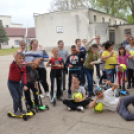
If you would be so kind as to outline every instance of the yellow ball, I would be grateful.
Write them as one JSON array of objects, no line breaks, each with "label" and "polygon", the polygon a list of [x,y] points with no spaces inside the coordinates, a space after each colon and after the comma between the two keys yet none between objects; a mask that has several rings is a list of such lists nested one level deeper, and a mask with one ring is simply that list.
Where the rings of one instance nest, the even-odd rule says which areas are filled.
[{"label": "yellow ball", "polygon": [[126,65],[124,64],[120,64],[120,66],[122,69],[122,71],[125,71],[126,69]]},{"label": "yellow ball", "polygon": [[80,93],[74,93],[72,97],[73,100],[75,100],[76,103],[77,101],[76,102],[75,98],[79,98],[78,99],[82,100],[82,94]]},{"label": "yellow ball", "polygon": [[103,104],[99,102],[99,104],[98,102],[94,108],[94,111],[97,113],[101,113],[103,110]]},{"label": "yellow ball", "polygon": [[134,51],[132,50],[130,50],[130,54],[133,55],[134,55]]}]

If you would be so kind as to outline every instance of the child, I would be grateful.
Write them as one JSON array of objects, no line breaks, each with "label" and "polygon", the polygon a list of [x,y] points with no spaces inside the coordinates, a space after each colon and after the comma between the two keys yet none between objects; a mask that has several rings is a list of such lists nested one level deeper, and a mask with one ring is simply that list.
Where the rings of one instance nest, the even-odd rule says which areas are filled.
[{"label": "child", "polygon": [[60,68],[64,68],[64,62],[62,58],[63,57],[58,57],[58,48],[53,48],[52,51],[53,57],[50,58],[46,65],[46,67],[50,66],[48,65],[51,64],[51,70],[50,74],[51,84],[51,95],[53,95],[53,88],[54,84],[53,86],[54,77],[56,77],[57,81],[57,100],[62,101],[61,96],[62,95],[61,90],[61,86],[62,74],[61,76],[62,69]]},{"label": "child", "polygon": [[27,84],[26,75],[26,69],[24,65],[21,64],[24,62],[25,56],[23,53],[19,52],[17,52],[14,57],[14,61],[11,63],[9,72],[8,81],[8,88],[10,92],[13,99],[13,103],[14,115],[20,116],[21,115],[27,113],[22,109],[22,105],[21,98],[22,92],[20,88],[20,84],[21,76],[23,76],[23,81],[24,87],[22,88],[26,91],[28,89],[26,85]]},{"label": "child", "polygon": [[[62,40],[59,40],[58,43],[58,49],[59,51],[58,56],[63,58],[64,62],[65,63],[68,56],[69,56],[69,52],[65,49],[64,48],[64,44]],[[65,89],[66,85],[66,75],[68,72],[68,70],[66,66],[64,66],[63,71],[63,91],[67,90]]]},{"label": "child", "polygon": [[87,43],[87,39],[83,39],[82,42],[84,48]]},{"label": "child", "polygon": [[74,45],[72,45],[71,48],[71,53],[68,57],[66,63],[66,65],[69,65],[69,86],[68,93],[68,97],[71,98],[71,89],[70,91],[71,84],[71,80],[72,76],[71,78],[72,74],[78,75],[76,76],[81,80],[80,76],[81,78],[81,66],[82,68],[81,62],[81,58],[82,58],[86,55],[84,53],[79,51],[80,50],[76,50],[76,46]]},{"label": "child", "polygon": [[[120,64],[125,64],[127,68],[127,59],[129,55],[130,54],[127,54],[125,49],[122,45],[119,49],[118,62]],[[125,77],[126,75],[124,70],[124,72],[120,72],[120,68],[121,69],[119,66],[118,79],[118,81],[120,89],[126,90],[125,89]],[[122,76],[123,74],[123,87],[121,87],[121,82]]]},{"label": "child", "polygon": [[[129,55],[128,59],[127,60],[127,66],[128,78],[128,82],[127,89],[130,89],[132,86],[134,88],[134,75],[133,77],[134,69],[134,55]],[[130,45],[127,45],[125,49],[129,52],[129,51],[133,50],[134,52],[134,38],[132,37],[130,37],[129,40]],[[132,82],[132,85],[131,84]]]},{"label": "child", "polygon": [[31,63],[27,63],[26,65],[27,79],[27,84],[28,90],[27,90],[23,93],[25,93],[26,102],[27,101],[30,107],[30,109],[33,109],[33,104],[31,100],[30,92],[30,88],[33,92],[34,98],[36,106],[39,107],[39,104],[38,95],[36,94],[38,90],[37,85],[38,73],[36,69],[38,67],[39,63],[37,65],[37,62],[33,62]]},{"label": "child", "polygon": [[[102,80],[105,79],[107,79],[106,72],[104,68],[105,68],[105,62],[103,60],[101,65],[100,63],[100,70],[102,70],[102,77],[101,75],[99,84],[102,84]],[[103,43],[102,46],[102,50],[99,51],[99,54],[101,58],[103,51],[105,51],[105,43]]]},{"label": "child", "polygon": [[88,54],[83,65],[84,72],[87,76],[88,82],[88,93],[89,91],[88,97],[92,97],[90,96],[94,95],[93,92],[93,75],[94,69],[93,71],[94,67],[94,64],[100,63],[101,62],[100,57],[98,51],[98,45],[95,44],[91,45],[91,42],[96,38],[92,38],[94,39],[90,39],[92,40],[90,41],[86,44],[86,49]]},{"label": "child", "polygon": [[93,102],[91,102],[89,106],[91,109],[95,107],[97,103],[101,102],[103,105],[105,110],[106,109],[113,111],[117,111],[124,119],[128,121],[133,120],[134,120],[134,114],[132,114],[128,111],[127,106],[128,108],[128,105],[132,103],[133,107],[134,105],[134,96],[132,95],[127,96],[123,98],[118,98],[113,96],[113,94],[114,90],[118,88],[118,84],[114,84],[109,81],[107,81],[107,84],[109,84],[109,86],[113,87],[103,92],[104,91],[100,89],[102,88],[98,88],[94,89],[94,93],[96,97],[95,98]]},{"label": "child", "polygon": [[[72,110],[76,110],[84,112],[84,108],[83,107],[87,106],[89,104],[89,100],[86,100],[86,92],[84,88],[80,86],[80,80],[76,77],[73,76],[72,80],[71,91],[74,93],[81,93],[83,96],[82,100],[78,99],[80,98],[75,98],[75,101],[73,100],[63,100],[63,104],[67,105],[69,111]],[[75,102],[76,100],[78,102]]]},{"label": "child", "polygon": [[105,45],[105,49],[107,49],[102,53],[101,60],[105,61],[105,69],[107,77],[107,80],[112,82],[113,83],[114,83],[113,79],[114,75],[114,70],[115,72],[114,67],[114,66],[108,64],[117,64],[117,56],[115,51],[113,51],[113,43],[109,41],[107,41]]},{"label": "child", "polygon": [[84,58],[81,58],[81,62],[82,66],[81,71],[81,84],[84,85],[85,81],[84,71],[83,68],[83,64],[86,57],[85,57],[87,52],[84,46],[81,46],[81,39],[77,39],[75,40],[76,48],[79,52],[83,52],[85,54]]}]

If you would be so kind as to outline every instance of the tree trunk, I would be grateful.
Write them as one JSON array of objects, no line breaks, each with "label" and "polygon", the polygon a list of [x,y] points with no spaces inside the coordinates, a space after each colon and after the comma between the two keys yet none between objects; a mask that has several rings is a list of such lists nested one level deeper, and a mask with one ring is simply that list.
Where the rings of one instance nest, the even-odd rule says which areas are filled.
[{"label": "tree trunk", "polygon": [[1,48],[1,42],[0,44],[0,50]]}]

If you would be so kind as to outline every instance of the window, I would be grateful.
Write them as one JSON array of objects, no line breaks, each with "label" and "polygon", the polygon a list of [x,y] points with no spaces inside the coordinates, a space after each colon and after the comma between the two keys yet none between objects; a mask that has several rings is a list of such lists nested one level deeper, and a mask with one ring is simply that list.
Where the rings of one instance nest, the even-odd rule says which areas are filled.
[{"label": "window", "polygon": [[19,42],[19,40],[16,40],[14,41],[15,45],[19,45],[20,40]]},{"label": "window", "polygon": [[26,42],[27,45],[30,45],[31,40],[29,39],[27,39]]},{"label": "window", "polygon": [[0,24],[2,24],[2,20],[0,20]]},{"label": "window", "polygon": [[4,42],[3,41],[2,45],[8,45],[8,41]]},{"label": "window", "polygon": [[102,22],[105,23],[105,18],[102,18]]},{"label": "window", "polygon": [[117,23],[116,19],[114,22],[115,26]]},{"label": "window", "polygon": [[132,29],[125,29],[125,34],[127,33],[131,33],[129,34],[132,35],[131,30]]},{"label": "window", "polygon": [[8,25],[5,26],[8,27]]},{"label": "window", "polygon": [[111,23],[111,19],[109,19],[109,26]]},{"label": "window", "polygon": [[94,15],[94,22],[96,22],[96,15]]}]

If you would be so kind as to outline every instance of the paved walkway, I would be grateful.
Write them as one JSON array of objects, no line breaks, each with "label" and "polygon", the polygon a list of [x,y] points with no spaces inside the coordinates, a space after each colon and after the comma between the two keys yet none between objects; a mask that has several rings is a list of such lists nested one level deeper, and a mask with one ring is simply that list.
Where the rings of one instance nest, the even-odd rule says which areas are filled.
[{"label": "paved walkway", "polygon": [[[13,57],[11,56],[1,56],[0,59],[0,103],[0,134],[83,134],[120,134],[133,134],[134,132],[134,122],[128,122],[123,119],[118,113],[114,113],[109,111],[104,111],[100,114],[96,114],[92,109],[87,108],[84,113],[78,112],[71,112],[67,111],[66,107],[61,103],[63,102],[57,102],[56,108],[55,106],[54,108],[47,97],[43,98],[43,103],[49,105],[50,109],[49,111],[40,112],[38,113],[27,121],[23,121],[22,119],[15,119],[7,117],[7,112],[11,110],[12,110],[12,101],[11,97],[7,88],[7,80],[9,65],[13,59]],[[129,108],[132,113],[134,113],[134,109],[131,105]],[[48,68],[48,73],[47,77],[50,85],[49,75],[49,71],[50,71]],[[132,94],[134,90],[131,89],[130,92]],[[65,92],[64,97],[65,99],[67,95]],[[23,106],[25,107],[24,103]]]}]

